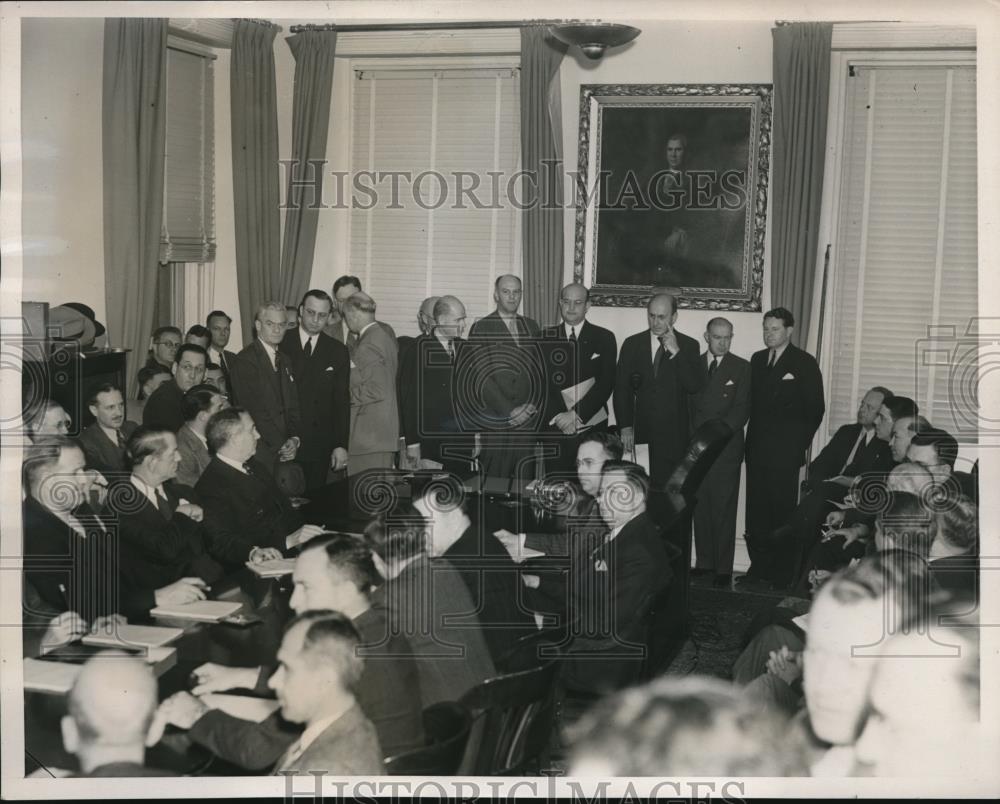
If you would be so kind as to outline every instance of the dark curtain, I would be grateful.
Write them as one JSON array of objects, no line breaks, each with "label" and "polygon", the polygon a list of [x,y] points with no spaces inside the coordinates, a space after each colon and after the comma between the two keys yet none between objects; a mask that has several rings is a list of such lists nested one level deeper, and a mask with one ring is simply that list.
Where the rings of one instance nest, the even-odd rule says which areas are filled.
[{"label": "dark curtain", "polygon": [[168,23],[166,19],[110,18],[105,21],[102,88],[103,204],[103,226],[108,342],[133,350],[125,398],[135,398],[137,368],[144,363],[153,322],[162,220],[166,121],[166,52]]},{"label": "dark curtain", "polygon": [[312,271],[326,154],[336,43],[336,31],[304,31],[288,38],[287,42],[295,59],[293,102],[292,158],[288,184],[281,261],[281,298],[288,304],[297,304],[308,289]]},{"label": "dark curtain", "polygon": [[565,46],[547,36],[546,26],[529,25],[521,28],[521,62],[520,95],[522,169],[536,178],[536,190],[524,187],[524,199],[538,199],[522,212],[524,313],[545,326],[554,322],[563,274],[563,230],[562,185],[563,167],[560,156],[561,106],[558,100],[559,67],[566,50]]},{"label": "dark curtain", "polygon": [[805,347],[812,315],[813,290],[817,255],[826,142],[832,30],[831,23],[796,23],[773,28],[773,70],[774,92],[773,143],[773,212],[771,258],[771,304],[789,309],[795,317],[798,345]]},{"label": "dark curtain", "polygon": [[239,304],[245,344],[252,343],[253,319],[257,307],[266,300],[280,298],[280,241],[278,139],[275,69],[273,46],[277,28],[245,20],[237,20],[234,31],[231,64],[231,99],[235,237]]}]

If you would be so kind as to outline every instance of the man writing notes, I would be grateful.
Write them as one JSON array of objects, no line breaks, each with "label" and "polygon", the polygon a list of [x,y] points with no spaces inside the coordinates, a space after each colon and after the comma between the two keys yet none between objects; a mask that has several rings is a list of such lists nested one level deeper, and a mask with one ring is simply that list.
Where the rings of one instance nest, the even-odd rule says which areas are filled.
[{"label": "man writing notes", "polygon": [[522,298],[522,284],[519,278],[510,274],[497,277],[493,297],[497,306],[495,311],[476,322],[470,329],[470,345],[474,347],[475,370],[471,373],[482,382],[469,392],[478,396],[464,403],[479,414],[476,429],[485,430],[486,443],[479,460],[487,474],[496,477],[511,477],[517,470],[518,464],[531,453],[531,447],[523,437],[519,442],[515,433],[522,431],[526,437],[538,430],[545,403],[544,367],[540,365],[538,351],[532,351],[532,341],[537,341],[540,331],[536,321],[517,314]]},{"label": "man writing notes", "polygon": [[659,489],[682,458],[690,438],[688,396],[702,390],[706,376],[696,340],[673,329],[678,316],[675,296],[661,293],[653,296],[647,306],[649,329],[631,336],[624,341],[619,359],[614,398],[614,407],[627,457],[636,445],[648,444],[650,477],[654,491]]},{"label": "man writing notes", "polygon": [[787,520],[796,507],[800,467],[804,464],[806,451],[826,412],[821,373],[815,358],[791,343],[794,319],[790,311],[779,307],[765,313],[763,321],[763,338],[766,348],[755,353],[751,360],[751,404],[746,449],[747,478],[746,538],[751,565],[740,585],[786,586],[790,579],[790,557],[780,555],[771,538],[772,533]]},{"label": "man writing notes", "polygon": [[313,289],[306,293],[299,307],[298,326],[284,335],[280,349],[289,358],[297,385],[301,421],[300,432],[302,442],[296,461],[303,467],[307,490],[325,486],[329,469],[337,471],[346,467],[348,455],[347,451],[350,421],[350,399],[349,395],[350,361],[347,348],[323,332],[333,310],[333,301],[325,291]]},{"label": "man writing notes", "polygon": [[736,520],[740,475],[744,446],[744,427],[749,415],[750,383],[751,374],[749,361],[729,352],[734,328],[726,318],[717,317],[709,320],[704,337],[709,348],[703,356],[707,379],[704,388],[691,399],[692,428],[696,429],[709,419],[723,419],[732,429],[734,433],[711,467],[699,488],[694,517],[696,552],[696,567],[692,575],[711,574],[717,587],[729,588],[734,557]]},{"label": "man writing notes", "polygon": [[[605,429],[607,425],[607,403],[614,389],[616,368],[617,342],[613,333],[586,320],[590,305],[588,288],[578,283],[571,283],[561,290],[559,304],[562,323],[545,329],[542,334],[549,365],[548,376],[551,383],[545,419],[551,442],[559,452],[550,466],[570,473],[573,469],[579,435],[593,428]],[[568,362],[554,359],[560,354],[568,354]],[[558,347],[569,343],[568,353]],[[551,342],[557,343],[555,351]]]}]

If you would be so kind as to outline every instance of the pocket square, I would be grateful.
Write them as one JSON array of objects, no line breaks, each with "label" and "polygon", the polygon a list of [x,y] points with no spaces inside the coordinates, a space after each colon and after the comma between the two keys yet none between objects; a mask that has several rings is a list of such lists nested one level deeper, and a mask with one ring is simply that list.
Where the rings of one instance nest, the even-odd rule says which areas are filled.
[{"label": "pocket square", "polygon": [[597,358],[601,355],[598,353],[593,353],[590,359],[592,360]]},{"label": "pocket square", "polygon": [[353,369],[357,369],[357,365],[355,364],[353,360],[351,361],[350,362],[350,368]]},{"label": "pocket square", "polygon": [[725,386],[730,386],[734,385],[733,379],[732,381],[731,379],[726,381]]},{"label": "pocket square", "polygon": [[327,366],[329,367],[326,367],[325,371],[330,372],[334,371],[334,368],[331,366]]},{"label": "pocket square", "polygon": [[600,572],[608,572],[608,567],[606,561],[602,559],[595,561],[595,571]]},{"label": "pocket square", "polygon": [[790,372],[785,374],[782,378],[783,381],[788,380],[794,380],[795,376],[791,373]]}]

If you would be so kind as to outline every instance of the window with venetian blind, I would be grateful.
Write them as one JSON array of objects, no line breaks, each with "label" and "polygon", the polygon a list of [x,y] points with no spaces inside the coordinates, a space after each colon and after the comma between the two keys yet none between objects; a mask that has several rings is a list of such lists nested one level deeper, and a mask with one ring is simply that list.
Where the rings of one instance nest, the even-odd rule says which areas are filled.
[{"label": "window with venetian blind", "polygon": [[[469,324],[493,309],[492,292],[495,277],[505,273],[521,274],[518,210],[507,196],[507,182],[519,169],[519,72],[514,68],[358,69],[353,87],[351,168],[354,181],[375,191],[355,191],[351,215],[350,266],[378,305],[378,318],[391,324],[398,334],[418,334],[416,318],[420,300],[431,295],[455,294],[466,306]],[[478,182],[474,195],[482,209],[467,195],[458,201],[457,186],[472,187]],[[389,177],[394,170],[402,173],[396,180]]]},{"label": "window with venetian blind", "polygon": [[213,56],[171,45],[167,51],[167,98],[163,221],[160,252],[160,263],[205,263],[214,261],[216,244],[215,229],[214,189]]},{"label": "window with venetian blind", "polygon": [[974,64],[930,64],[853,66],[847,84],[837,235],[833,251],[831,292],[832,336],[823,349],[831,351],[827,428],[830,433],[853,418],[860,397],[870,386],[883,385],[902,395],[914,397],[928,420],[966,442],[976,441],[974,415],[977,350],[975,318],[978,310],[977,251],[976,79]]}]

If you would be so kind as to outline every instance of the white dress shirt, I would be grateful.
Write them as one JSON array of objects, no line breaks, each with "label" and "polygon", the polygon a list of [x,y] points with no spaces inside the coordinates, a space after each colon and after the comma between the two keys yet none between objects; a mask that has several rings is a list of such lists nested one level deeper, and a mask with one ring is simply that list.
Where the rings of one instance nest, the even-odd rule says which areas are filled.
[{"label": "white dress shirt", "polygon": [[265,351],[272,365],[272,369],[276,370],[276,348],[271,346],[266,343],[261,339],[259,339],[261,344]]},{"label": "white dress shirt", "polygon": [[564,330],[566,338],[570,340],[571,334],[571,330],[575,330],[576,339],[580,337],[580,333],[586,322],[585,319],[578,324],[572,326],[564,322]]},{"label": "white dress shirt", "polygon": [[243,474],[249,474],[243,464],[222,454],[217,452],[216,455],[220,460]]},{"label": "white dress shirt", "polygon": [[153,487],[143,481],[133,473],[130,478],[134,487],[144,494],[153,506],[159,508],[157,496],[161,496],[164,500],[168,500],[163,489],[162,484],[156,487]]},{"label": "white dress shirt", "polygon": [[[769,350],[775,352],[774,364],[777,364],[788,345],[788,340],[786,343],[777,349]],[[767,360],[770,364],[770,351]]]},{"label": "white dress shirt", "polygon": [[299,333],[301,347],[305,350],[307,342],[312,342],[311,351],[314,352],[316,347],[316,342],[319,336],[317,335],[311,335],[300,326],[298,331]]}]

